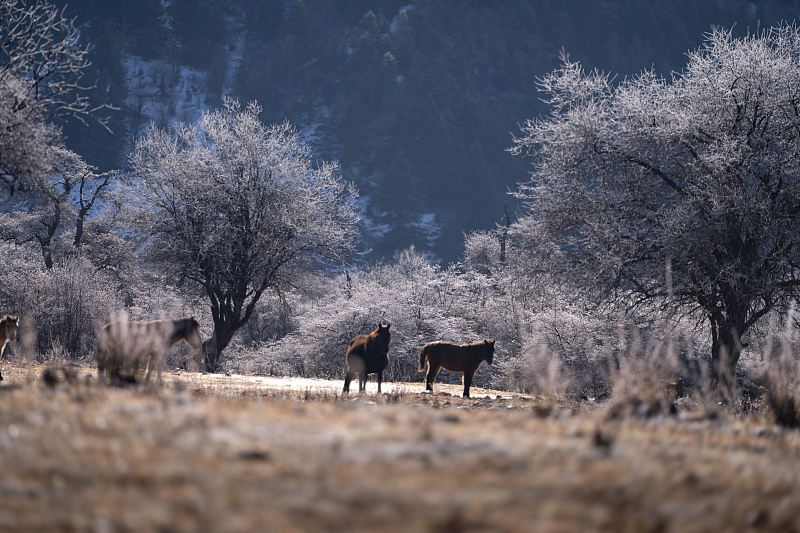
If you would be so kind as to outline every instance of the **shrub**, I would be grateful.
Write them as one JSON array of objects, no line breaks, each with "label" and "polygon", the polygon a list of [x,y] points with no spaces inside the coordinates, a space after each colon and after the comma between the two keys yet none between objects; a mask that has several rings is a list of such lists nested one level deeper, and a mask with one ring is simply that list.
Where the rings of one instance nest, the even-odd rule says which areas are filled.
[{"label": "shrub", "polygon": [[63,257],[57,260],[52,269],[44,269],[37,250],[29,246],[15,247],[7,244],[3,249],[6,267],[0,277],[0,300],[3,314],[16,314],[20,316],[21,325],[19,334],[27,357],[40,357],[46,353],[58,353],[75,360],[88,360],[93,353],[95,329],[116,308],[122,307],[113,283],[102,272],[98,272],[87,259],[76,255]]},{"label": "shrub", "polygon": [[[335,277],[317,278],[314,295],[294,300],[293,317],[297,327],[286,335],[259,349],[253,360],[247,362],[247,366],[257,372],[288,373],[308,376],[341,379],[345,371],[345,355],[349,342],[355,335],[372,332],[380,321],[392,323],[392,341],[390,352],[390,366],[384,373],[385,379],[393,381],[422,381],[424,374],[419,372],[419,352],[424,344],[438,339],[461,344],[493,337],[497,342],[496,361],[515,356],[519,345],[511,309],[504,299],[508,293],[497,287],[497,280],[457,265],[445,269],[429,263],[424,255],[411,248],[397,253],[391,262],[368,265]],[[505,386],[504,367],[484,367],[475,376],[475,386]],[[461,382],[461,375],[442,372],[441,381]]]},{"label": "shrub", "polygon": [[743,363],[748,381],[743,382],[747,387],[742,395],[741,403],[757,412],[762,402],[777,424],[786,427],[795,428],[800,427],[800,362],[797,355],[800,349],[795,310],[791,309],[782,321],[776,313],[771,313],[764,324],[765,334],[763,338],[755,340],[753,348],[754,355],[746,359]]}]

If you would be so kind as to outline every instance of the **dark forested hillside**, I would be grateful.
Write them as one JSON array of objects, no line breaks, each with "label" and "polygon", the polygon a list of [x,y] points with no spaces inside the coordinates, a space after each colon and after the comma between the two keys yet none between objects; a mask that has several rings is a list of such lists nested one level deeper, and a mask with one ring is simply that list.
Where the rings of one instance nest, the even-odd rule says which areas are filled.
[{"label": "dark forested hillside", "polygon": [[303,131],[319,160],[339,159],[345,178],[356,181],[364,198],[365,243],[378,259],[413,244],[446,262],[458,259],[463,247],[463,232],[492,227],[501,220],[508,189],[527,177],[529,163],[506,152],[522,121],[544,113],[535,81],[558,65],[561,49],[588,68],[597,68],[623,77],[650,68],[666,76],[685,65],[685,51],[698,47],[711,26],[733,27],[736,36],[800,16],[797,2],[786,0],[693,2],[686,0],[666,0],[654,3],[625,0],[500,0],[496,2],[432,0],[249,0],[70,0],[65,12],[83,27],[83,37],[93,43],[92,60],[97,86],[91,95],[98,103],[109,102],[120,108],[112,118],[113,135],[98,126],[64,125],[70,147],[101,169],[124,167],[132,141],[150,120],[163,127],[175,120],[193,121],[205,110],[220,106],[223,93],[262,104],[264,123],[289,121]]}]

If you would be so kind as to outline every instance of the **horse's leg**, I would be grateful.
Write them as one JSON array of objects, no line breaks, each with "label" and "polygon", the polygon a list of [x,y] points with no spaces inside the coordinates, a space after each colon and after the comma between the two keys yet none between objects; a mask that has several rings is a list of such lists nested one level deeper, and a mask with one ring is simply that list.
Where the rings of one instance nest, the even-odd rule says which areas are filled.
[{"label": "horse's leg", "polygon": [[110,383],[115,384],[119,384],[121,379],[119,364],[119,358],[116,351],[109,348],[108,351],[104,367],[105,371]]},{"label": "horse's leg", "polygon": [[382,373],[382,372],[383,371],[378,371],[377,374],[378,392],[380,395],[381,391]]},{"label": "horse's leg", "polygon": [[104,357],[98,360],[98,379],[105,376],[104,380],[109,382],[119,375],[116,366],[116,353],[112,351],[112,347],[106,347]]},{"label": "horse's leg", "polygon": [[[0,359],[2,359],[3,354],[4,354],[7,343],[7,341],[6,339],[3,343],[2,348],[0,348]],[[0,374],[0,381],[4,380],[3,379],[1,371]]]},{"label": "horse's leg", "polygon": [[464,388],[463,397],[470,397],[469,391],[475,371],[475,369],[471,367],[467,367],[464,371],[463,380]]},{"label": "horse's leg", "polygon": [[102,382],[108,357],[108,354],[105,341],[102,340],[104,336],[104,331],[101,332],[95,345],[95,357],[97,364],[97,380]]},{"label": "horse's leg", "polygon": [[365,392],[365,387],[367,379],[367,375],[365,371],[358,374],[359,378],[359,392]]},{"label": "horse's leg", "polygon": [[429,366],[428,371],[426,377],[426,390],[433,391],[433,387],[432,385],[438,374],[441,368],[441,365],[435,365],[429,360]]},{"label": "horse's leg", "polygon": [[162,352],[153,358],[155,362],[157,374],[157,381],[159,384],[163,384],[162,375],[162,370],[165,363],[166,353]]},{"label": "horse's leg", "polygon": [[344,384],[343,393],[349,393],[350,384],[355,374],[348,368],[347,372],[346,373]]},{"label": "horse's leg", "polygon": [[149,381],[153,369],[154,363],[154,355],[151,351],[147,358],[147,372],[145,377],[145,381]]}]

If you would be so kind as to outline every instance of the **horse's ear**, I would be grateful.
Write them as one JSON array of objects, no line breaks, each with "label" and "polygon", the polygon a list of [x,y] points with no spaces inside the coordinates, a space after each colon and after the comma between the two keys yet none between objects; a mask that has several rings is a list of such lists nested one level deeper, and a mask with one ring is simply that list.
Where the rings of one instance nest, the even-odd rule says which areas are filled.
[{"label": "horse's ear", "polygon": [[390,329],[391,325],[392,324],[388,323],[386,325],[386,329]]}]

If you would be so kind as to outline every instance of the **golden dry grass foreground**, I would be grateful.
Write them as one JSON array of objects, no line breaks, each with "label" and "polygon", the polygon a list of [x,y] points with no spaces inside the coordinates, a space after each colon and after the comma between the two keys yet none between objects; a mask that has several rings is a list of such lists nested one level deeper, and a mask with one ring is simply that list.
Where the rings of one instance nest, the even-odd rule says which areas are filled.
[{"label": "golden dry grass foreground", "polygon": [[[167,373],[164,387],[109,388],[95,385],[91,369],[76,369],[72,381],[47,385],[41,367],[2,366],[5,380],[0,388],[0,531],[31,532],[77,531],[108,532],[145,531],[263,532],[386,531],[410,532],[735,531],[800,531],[800,432],[778,428],[765,420],[695,417],[609,418],[607,410],[542,406],[536,398],[477,390],[473,399],[462,399],[447,393],[423,394],[421,384],[395,385],[390,393],[340,395],[337,389],[248,378]],[[437,386],[437,391],[457,392],[457,387]]]}]

